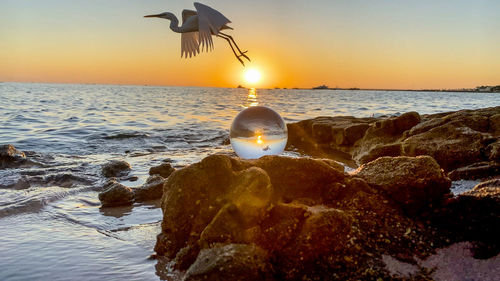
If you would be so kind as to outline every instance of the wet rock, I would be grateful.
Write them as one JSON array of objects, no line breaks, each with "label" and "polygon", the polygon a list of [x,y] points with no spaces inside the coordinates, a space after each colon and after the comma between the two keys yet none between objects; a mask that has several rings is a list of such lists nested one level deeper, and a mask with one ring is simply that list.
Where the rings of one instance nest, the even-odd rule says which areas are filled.
[{"label": "wet rock", "polygon": [[287,149],[298,149],[316,157],[328,158],[341,160],[347,163],[352,159],[358,164],[363,164],[384,156],[410,156],[429,155],[436,159],[442,168],[447,172],[479,162],[488,161],[500,162],[500,147],[499,143],[500,131],[500,106],[475,110],[465,110],[421,116],[415,112],[409,112],[397,117],[383,118],[359,118],[339,116],[335,117],[320,117],[291,124],[287,124],[289,135]]},{"label": "wet rock", "polygon": [[378,145],[370,149],[364,153],[363,153],[356,155],[355,159],[358,163],[363,164],[370,162],[380,157],[387,156],[395,157],[397,156],[401,156],[402,154],[402,150],[401,143],[393,143],[395,144],[379,145]]},{"label": "wet rock", "polygon": [[359,147],[353,154],[355,160],[362,160],[366,162],[373,160],[375,156],[384,154],[384,152],[393,155],[383,155],[386,156],[397,156],[397,145],[388,145],[401,140],[403,133],[420,122],[420,115],[415,112],[409,112],[396,117],[380,120],[376,122],[368,129],[359,143]]},{"label": "wet rock", "polygon": [[131,168],[130,164],[128,162],[120,160],[112,160],[102,166],[101,172],[103,176],[108,178],[125,176],[130,172]]},{"label": "wet rock", "polygon": [[221,140],[221,145],[229,145],[231,144],[229,136],[224,136],[222,142]]},{"label": "wet rock", "polygon": [[489,187],[500,188],[500,178],[495,178],[497,179],[493,179],[485,181],[484,181],[478,184],[474,187],[474,190],[476,190],[480,189],[484,187]]},{"label": "wet rock", "polygon": [[410,212],[415,212],[419,209],[433,202],[440,200],[445,194],[450,192],[451,183],[438,164],[433,158],[428,156],[410,157],[400,156],[402,157],[382,157],[369,163],[363,165],[354,172],[354,175],[363,179],[371,186],[387,193],[395,201],[404,205],[406,210]]},{"label": "wet rock", "polygon": [[336,161],[329,159],[322,159],[322,161],[326,163],[333,168],[341,172],[343,172],[345,171],[345,167],[340,163]]},{"label": "wet rock", "polygon": [[155,251],[161,255],[165,255],[170,258],[174,258],[179,250],[190,244],[197,242],[200,234],[226,202],[225,196],[229,190],[233,174],[232,164],[230,158],[218,155],[212,155],[195,164],[188,166],[183,169],[173,172],[169,177],[164,187],[164,194],[162,202],[163,219],[162,226],[162,232],[158,237],[158,241],[155,247]]},{"label": "wet rock", "polygon": [[163,177],[164,178],[168,178],[175,170],[171,165],[171,164],[167,162],[150,168],[149,173],[151,175],[159,175]]},{"label": "wet rock", "polygon": [[496,140],[498,140],[499,134],[493,121],[500,112],[500,107],[494,107],[475,110],[465,110],[428,116],[425,121],[410,130],[408,136],[403,142],[403,154],[408,156],[427,155],[434,157],[445,171],[451,171],[458,168],[467,166],[474,163],[488,160],[484,152],[488,150],[487,146]]},{"label": "wet rock", "polygon": [[123,178],[120,180],[134,182],[140,179],[139,178],[138,176],[128,176]]},{"label": "wet rock", "polygon": [[119,183],[115,180],[109,180],[103,187],[104,191],[100,192],[98,197],[101,202],[102,207],[109,207],[131,205],[134,201],[134,193],[132,189],[123,185]]},{"label": "wet rock", "polygon": [[484,148],[483,141],[485,135],[468,127],[458,127],[453,124],[446,124],[441,126],[433,128],[426,132],[409,137],[402,142],[403,153],[408,156],[429,155],[436,159],[441,166],[446,171],[450,171],[459,167],[466,166],[473,163],[483,161],[482,149]]},{"label": "wet rock", "polygon": [[18,190],[30,188],[31,184],[28,177],[24,175],[20,176],[16,175],[8,175],[10,176],[5,176],[1,179],[0,186],[1,189],[14,189]]},{"label": "wet rock", "polygon": [[288,132],[288,138],[287,149],[296,148],[306,151],[307,153],[321,157],[333,157],[346,158],[345,153],[352,153],[352,145],[362,138],[366,130],[369,128],[370,124],[378,120],[377,118],[357,118],[350,116],[337,116],[335,117],[318,117],[314,119],[305,120],[295,123],[287,124]]},{"label": "wet rock", "polygon": [[240,244],[229,244],[227,245],[218,245],[212,248],[202,250],[193,264],[188,270],[183,280],[187,281],[208,280],[274,280],[271,274],[272,272],[267,261],[267,253],[262,249],[254,245]]},{"label": "wet rock", "polygon": [[475,179],[480,179],[487,178],[495,176],[500,175],[500,163],[492,162],[478,162],[471,165],[453,170],[448,175],[449,178],[454,181],[462,179],[470,180]]},{"label": "wet rock", "polygon": [[57,174],[53,174],[45,176],[42,180],[38,181],[39,184],[46,185],[53,185],[68,188],[72,187],[76,185],[87,185],[92,183],[93,181],[91,179],[82,177],[71,173],[55,173]]},{"label": "wet rock", "polygon": [[135,201],[144,201],[158,199],[162,198],[163,192],[163,186],[166,180],[162,176],[158,175],[152,175],[147,179],[145,184],[139,188],[134,189]]},{"label": "wet rock", "polygon": [[[164,187],[162,232],[158,235],[155,249],[158,255],[175,261],[175,268],[187,271],[186,280],[211,279],[235,279],[234,272],[243,272],[241,276],[261,280],[267,276],[280,280],[370,280],[378,278],[390,279],[380,256],[385,254],[411,261],[413,256],[425,257],[445,241],[453,242],[460,238],[475,237],[494,245],[490,239],[495,227],[477,232],[478,220],[462,220],[463,225],[441,221],[467,217],[471,218],[465,199],[450,198],[449,192],[450,182],[435,160],[429,156],[411,157],[382,157],[361,167],[355,173],[345,174],[323,159],[299,158],[268,156],[255,160],[242,160],[223,155],[212,155],[199,162],[176,171],[168,178]],[[256,257],[264,266],[257,270],[252,264],[248,265],[246,255],[230,254],[232,245],[261,249],[263,254]],[[455,235],[456,230],[471,234],[472,230],[464,231],[464,227],[472,227],[480,236]],[[258,272],[263,275],[249,277],[242,265],[253,273]],[[487,210],[473,210],[484,217]],[[442,232],[434,232],[437,226],[442,227]],[[489,219],[480,221],[494,222],[490,213]],[[491,210],[496,210],[494,206],[488,205]]]},{"label": "wet rock", "polygon": [[370,126],[370,125],[365,123],[363,124],[358,124],[336,127],[332,127],[335,143],[338,145],[349,145],[353,144],[357,141],[362,138]]},{"label": "wet rock", "polygon": [[8,144],[6,145],[1,145],[0,148],[0,169],[9,168],[13,168],[18,167],[26,163],[27,161],[25,154],[21,151],[17,150],[13,145]]}]

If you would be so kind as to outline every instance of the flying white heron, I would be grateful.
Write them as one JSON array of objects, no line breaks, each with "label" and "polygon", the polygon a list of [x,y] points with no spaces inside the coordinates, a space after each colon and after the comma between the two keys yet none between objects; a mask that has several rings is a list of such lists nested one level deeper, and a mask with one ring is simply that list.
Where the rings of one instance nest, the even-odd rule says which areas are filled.
[{"label": "flying white heron", "polygon": [[231,22],[226,17],[216,10],[201,3],[195,2],[194,4],[196,11],[186,9],[182,11],[182,25],[180,26],[177,18],[173,13],[165,12],[160,14],[148,15],[143,17],[156,17],[171,20],[170,28],[173,32],[181,33],[181,57],[188,57],[196,56],[200,51],[200,44],[202,50],[209,51],[213,49],[212,35],[220,37],[226,40],[229,44],[236,58],[244,65],[244,61],[240,58],[243,57],[250,61],[247,55],[244,54],[248,51],[242,52],[234,40],[230,35],[220,32],[222,29],[233,29],[226,25]]}]

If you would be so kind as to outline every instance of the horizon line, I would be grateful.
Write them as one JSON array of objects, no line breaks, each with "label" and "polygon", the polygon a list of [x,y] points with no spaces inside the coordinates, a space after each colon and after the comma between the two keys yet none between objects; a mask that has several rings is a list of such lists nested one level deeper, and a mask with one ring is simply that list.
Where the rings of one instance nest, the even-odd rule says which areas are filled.
[{"label": "horizon line", "polygon": [[[349,90],[372,91],[444,91],[473,92],[481,87],[500,87],[500,83],[496,85],[482,85],[471,88],[420,88],[416,89],[408,88],[371,88],[349,87],[333,87],[331,88],[325,85],[310,87],[304,88],[306,87],[247,87],[240,84],[232,87],[210,86],[181,85],[172,85],[140,84],[131,84],[125,83],[121,84],[109,83],[81,82],[57,82],[23,81],[0,81],[0,84],[5,83],[15,83],[38,84],[68,85],[91,85],[114,86],[126,86],[149,87],[182,87],[205,88],[237,89],[239,88],[250,89],[252,88],[264,90],[276,90],[280,89],[289,90]],[[326,88],[317,88],[324,86]]]}]

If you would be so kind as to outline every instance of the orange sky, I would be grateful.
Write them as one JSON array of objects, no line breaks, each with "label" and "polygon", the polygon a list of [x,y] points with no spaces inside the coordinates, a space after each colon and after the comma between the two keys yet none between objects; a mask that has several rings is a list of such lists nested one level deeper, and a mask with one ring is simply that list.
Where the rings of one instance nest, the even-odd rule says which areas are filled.
[{"label": "orange sky", "polygon": [[[492,1],[411,1],[402,4],[395,1],[283,1],[243,1],[202,1],[217,9],[231,19],[234,30],[230,31],[242,49],[247,49],[252,62],[246,67],[260,70],[263,78],[257,87],[310,87],[324,84],[334,87],[387,88],[458,88],[500,84],[500,21],[496,13],[500,10],[500,3]],[[167,20],[142,18],[146,14],[171,11],[179,16],[183,8],[193,9],[192,1],[129,1],[111,0],[104,2],[95,0],[55,1],[0,0],[0,35],[1,41],[0,62],[0,81],[169,85],[233,87],[245,83],[243,76],[244,69],[234,57],[226,42],[215,38],[215,50],[190,59],[180,59],[180,35],[169,31]]]}]

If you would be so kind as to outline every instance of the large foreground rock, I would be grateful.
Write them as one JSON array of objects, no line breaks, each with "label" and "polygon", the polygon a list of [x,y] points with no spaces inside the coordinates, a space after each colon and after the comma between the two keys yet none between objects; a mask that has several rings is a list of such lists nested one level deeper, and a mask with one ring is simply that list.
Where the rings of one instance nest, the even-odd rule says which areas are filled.
[{"label": "large foreground rock", "polygon": [[[457,199],[449,195],[450,182],[434,159],[428,156],[412,157],[381,158],[365,165],[352,174],[347,174],[329,161],[319,159],[266,156],[256,160],[242,160],[220,155],[213,155],[173,173],[165,183],[162,201],[163,221],[155,248],[158,255],[174,260],[176,269],[187,270],[186,280],[237,280],[239,271],[242,279],[269,280],[362,280],[391,278],[382,261],[382,253],[411,262],[413,256],[425,258],[438,247],[471,237],[489,244],[490,253],[498,243],[488,238],[500,233],[493,227],[481,230],[477,220],[460,220],[471,210],[478,212],[475,208],[469,209],[465,200],[460,210],[452,206]],[[475,236],[455,235],[459,223],[471,229],[467,232],[480,231],[483,235]],[[442,225],[443,217],[449,221]],[[491,222],[492,216],[486,221]]]},{"label": "large foreground rock", "polygon": [[[336,159],[341,159],[346,161],[353,160],[359,165],[369,162],[384,156],[412,156],[427,155],[433,157],[446,172],[452,172],[470,165],[473,171],[468,172],[458,171],[452,174],[453,179],[462,179],[482,177],[491,177],[499,174],[495,166],[500,164],[500,106],[494,107],[475,110],[466,110],[422,116],[415,112],[406,113],[396,117],[384,118],[323,117],[288,124],[289,137],[287,147],[290,149],[297,148],[309,154]],[[489,167],[481,170],[473,167],[478,163],[487,162],[494,163]]]}]

